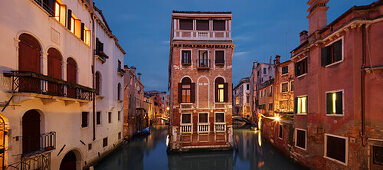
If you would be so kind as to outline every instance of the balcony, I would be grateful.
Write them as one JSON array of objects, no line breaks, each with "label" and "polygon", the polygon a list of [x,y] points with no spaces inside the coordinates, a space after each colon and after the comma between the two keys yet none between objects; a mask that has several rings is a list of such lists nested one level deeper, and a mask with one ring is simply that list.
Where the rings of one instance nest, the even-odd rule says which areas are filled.
[{"label": "balcony", "polygon": [[197,59],[196,61],[197,65],[197,69],[210,69],[210,59]]},{"label": "balcony", "polygon": [[36,147],[36,146],[33,145],[36,143],[36,138],[32,137],[22,137],[24,147],[29,148],[30,152],[25,153],[21,156],[24,157],[30,157],[34,155],[43,153],[51,151],[56,149],[56,132],[52,132],[54,131],[46,133],[40,135],[40,145]]},{"label": "balcony", "polygon": [[215,123],[215,132],[225,132],[226,130],[226,123]]},{"label": "balcony", "polygon": [[209,123],[199,123],[198,126],[198,133],[208,133],[210,131],[210,127]]},{"label": "balcony", "polygon": [[210,31],[192,30],[176,30],[174,31],[173,40],[231,40],[231,31]]},{"label": "balcony", "polygon": [[192,125],[190,124],[182,124],[180,127],[180,132],[183,133],[192,133]]},{"label": "balcony", "polygon": [[11,88],[11,93],[31,93],[62,97],[68,98],[84,100],[91,101],[94,93],[94,90],[91,88],[59,79],[48,76],[38,73],[31,72],[25,71],[13,71],[8,73],[4,73],[4,77],[10,77],[12,81]]},{"label": "balcony", "polygon": [[103,63],[107,62],[106,61],[107,58],[108,60],[109,56],[107,55],[102,51],[96,50],[96,55],[97,59],[98,59]]}]

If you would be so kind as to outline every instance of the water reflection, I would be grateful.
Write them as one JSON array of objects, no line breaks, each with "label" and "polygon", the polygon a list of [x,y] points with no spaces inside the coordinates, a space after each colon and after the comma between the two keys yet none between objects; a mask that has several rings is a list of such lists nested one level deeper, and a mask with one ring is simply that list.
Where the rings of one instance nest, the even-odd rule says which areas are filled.
[{"label": "water reflection", "polygon": [[163,126],[153,128],[150,136],[136,138],[106,158],[95,167],[96,170],[110,169],[117,170],[132,170],[153,169],[190,170],[203,169],[210,170],[217,169],[221,170],[242,169],[298,169],[298,167],[287,160],[281,153],[277,151],[268,143],[263,141],[260,133],[247,129],[238,129],[234,130],[234,139],[236,143],[235,150],[232,152],[216,152],[169,154],[166,153],[166,147],[167,127]]}]

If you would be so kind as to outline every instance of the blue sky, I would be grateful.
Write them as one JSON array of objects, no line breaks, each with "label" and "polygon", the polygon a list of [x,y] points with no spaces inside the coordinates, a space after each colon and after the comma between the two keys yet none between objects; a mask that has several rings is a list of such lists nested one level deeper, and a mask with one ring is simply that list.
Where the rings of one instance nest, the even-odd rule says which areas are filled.
[{"label": "blue sky", "polygon": [[[167,91],[168,76],[169,41],[171,16],[172,10],[213,11],[232,11],[233,15],[232,28],[232,37],[235,44],[236,44],[233,59],[233,85],[237,84],[242,77],[250,76],[253,61],[264,62],[269,62],[270,56],[281,55],[283,61],[288,60],[290,56],[290,51],[299,45],[299,33],[303,30],[308,30],[307,9],[307,0],[138,0],[134,1],[128,0],[94,0],[96,6],[102,10],[108,23],[112,30],[119,40],[119,42],[127,53],[124,62],[129,66],[133,66],[137,67],[137,71],[142,73],[142,80],[146,90],[156,90]],[[373,0],[330,0],[328,13],[328,24],[354,5],[366,5],[375,1]]]}]

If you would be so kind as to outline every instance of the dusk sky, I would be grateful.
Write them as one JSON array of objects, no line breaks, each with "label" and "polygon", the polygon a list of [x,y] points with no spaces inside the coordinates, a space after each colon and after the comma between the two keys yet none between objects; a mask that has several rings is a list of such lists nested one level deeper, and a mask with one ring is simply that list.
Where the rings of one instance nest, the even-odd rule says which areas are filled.
[{"label": "dusk sky", "polygon": [[[307,7],[308,9],[307,0],[139,0],[135,1],[127,0],[94,0],[96,6],[102,10],[110,27],[119,40],[119,42],[127,53],[125,56],[125,65],[137,67],[137,72],[143,73],[142,80],[146,90],[154,90],[167,91],[168,81],[168,70],[170,30],[171,16],[172,10],[195,11],[231,11],[233,16],[232,27],[232,38],[235,44],[235,49],[233,57],[233,84],[236,85],[241,78],[250,76],[253,61],[264,62],[269,62],[270,56],[281,55],[284,62],[290,58],[290,51],[299,45],[299,33],[303,30],[308,30]],[[330,0],[328,13],[328,24],[355,5],[366,5],[375,1],[373,0]]]}]

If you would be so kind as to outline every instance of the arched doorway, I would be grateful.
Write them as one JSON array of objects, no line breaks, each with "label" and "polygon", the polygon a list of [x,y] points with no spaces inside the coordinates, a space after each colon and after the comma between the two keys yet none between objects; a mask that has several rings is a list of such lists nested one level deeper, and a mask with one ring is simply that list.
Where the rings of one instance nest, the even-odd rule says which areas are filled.
[{"label": "arched doorway", "polygon": [[76,170],[76,163],[77,159],[75,153],[72,151],[71,151],[67,153],[64,157],[60,165],[60,170]]},{"label": "arched doorway", "polygon": [[22,140],[23,138],[22,144],[23,154],[27,154],[40,150],[40,114],[35,110],[30,110],[26,112],[22,118]]},{"label": "arched doorway", "polygon": [[[39,73],[41,72],[40,66],[41,64],[40,58],[41,52],[41,47],[38,41],[32,36],[24,33],[19,36],[19,67],[19,71],[25,71]],[[19,91],[24,92],[36,92],[36,93],[40,92],[40,82],[38,79],[30,78],[25,78],[25,77],[19,79]]]},{"label": "arched doorway", "polygon": [[[71,83],[77,84],[77,65],[74,59],[72,58],[68,58],[67,61],[67,81]],[[70,87],[68,87],[67,92],[67,96],[72,98],[76,98],[76,88]]]},{"label": "arched doorway", "polygon": [[[62,56],[59,51],[53,48],[50,48],[48,51],[48,76],[50,76],[54,78],[61,79],[62,77]],[[52,95],[56,95],[61,96],[62,94],[61,88],[58,84],[54,83],[49,83],[48,86],[48,92]]]}]

